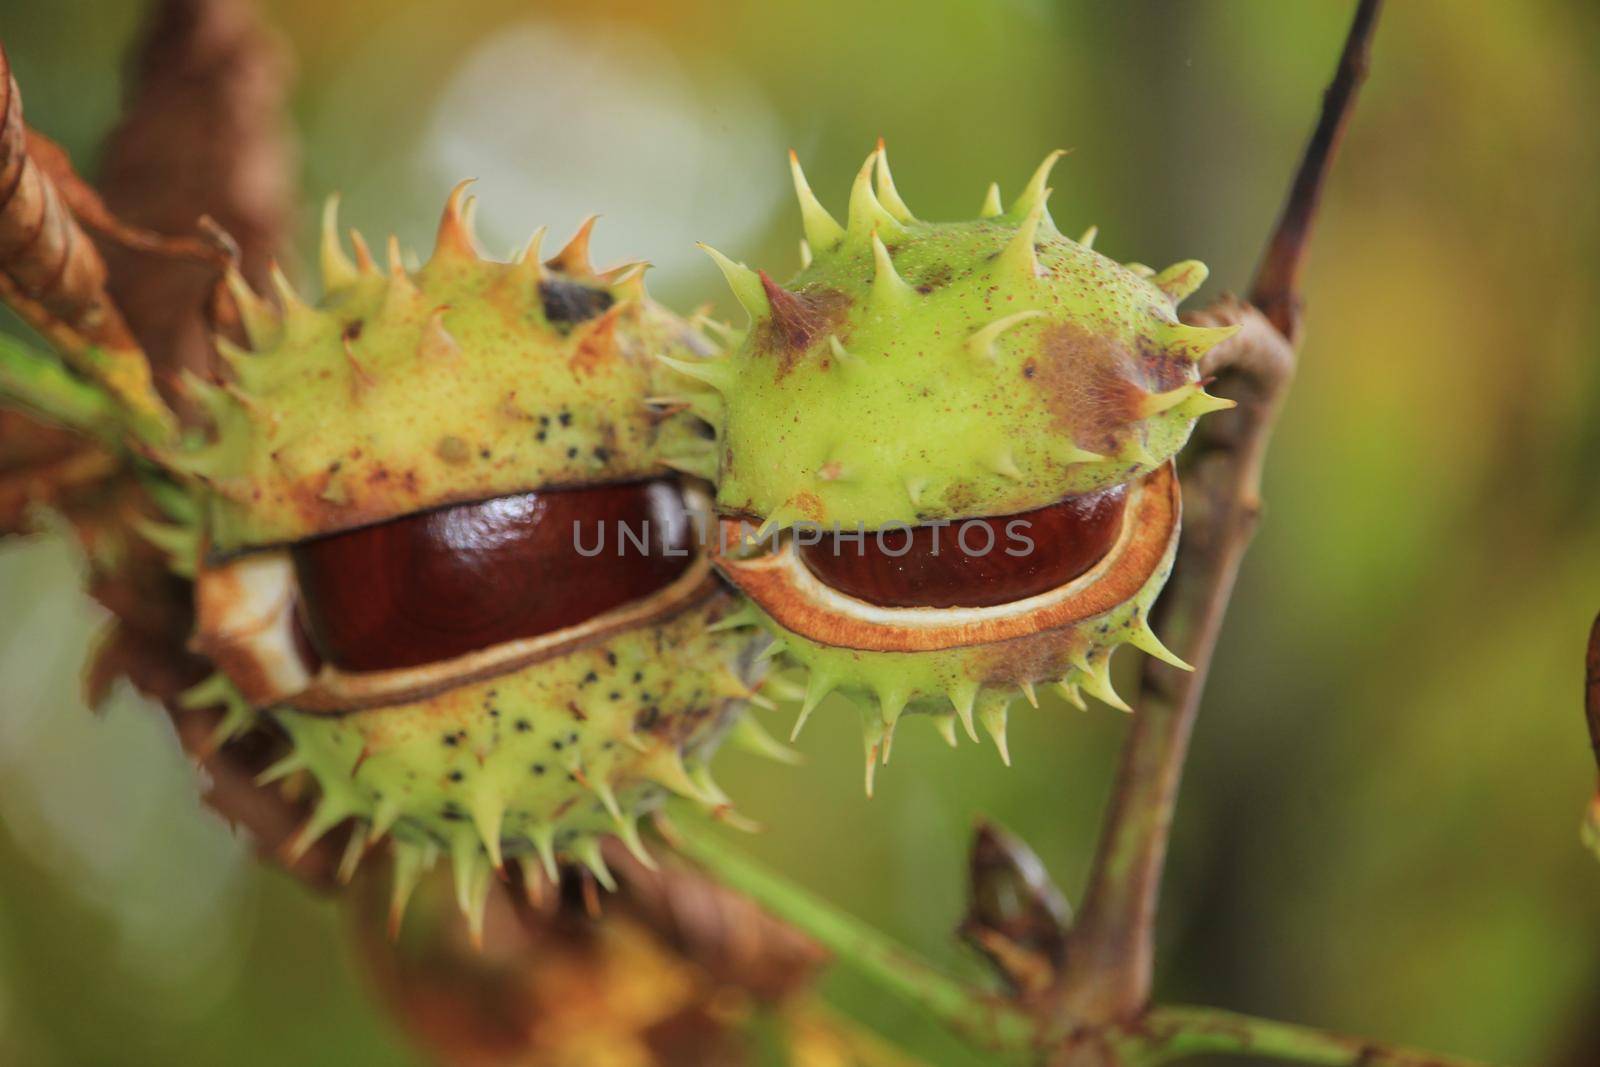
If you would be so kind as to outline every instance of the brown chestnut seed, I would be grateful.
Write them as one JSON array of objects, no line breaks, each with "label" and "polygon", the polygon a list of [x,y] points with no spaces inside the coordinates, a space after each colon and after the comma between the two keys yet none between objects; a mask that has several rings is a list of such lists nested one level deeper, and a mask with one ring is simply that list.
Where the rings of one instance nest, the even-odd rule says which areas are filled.
[{"label": "brown chestnut seed", "polygon": [[1126,496],[1125,487],[1121,486],[1069,498],[1043,508],[1008,516],[869,531],[859,538],[852,531],[796,530],[800,557],[808,570],[832,589],[883,607],[988,607],[1019,601],[1059,587],[1091,569],[1111,550],[1121,528]]},{"label": "brown chestnut seed", "polygon": [[445,508],[299,543],[291,549],[301,596],[300,610],[313,647],[322,658],[343,671],[376,671],[421,666],[508,642],[561,630],[657,592],[685,572],[694,556],[691,520],[675,481],[659,479],[589,488],[542,491]]}]

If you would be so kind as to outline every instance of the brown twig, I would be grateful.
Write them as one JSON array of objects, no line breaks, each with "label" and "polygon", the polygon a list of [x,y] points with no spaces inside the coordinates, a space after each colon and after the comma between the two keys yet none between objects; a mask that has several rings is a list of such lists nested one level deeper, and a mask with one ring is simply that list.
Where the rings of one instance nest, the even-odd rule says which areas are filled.
[{"label": "brown twig", "polygon": [[1362,0],[1317,124],[1253,289],[1260,309],[1227,298],[1194,317],[1209,324],[1239,324],[1242,330],[1208,357],[1206,372],[1219,375],[1214,391],[1238,401],[1237,410],[1212,417],[1190,450],[1191,465],[1185,477],[1186,527],[1173,580],[1160,605],[1159,627],[1175,650],[1197,668],[1186,674],[1152,660],[1143,672],[1144,696],[1130,729],[1078,922],[1070,936],[1052,1024],[1063,1029],[1135,1019],[1148,1004],[1154,953],[1154,925],[1170,827],[1188,744],[1235,577],[1256,525],[1262,465],[1268,438],[1293,372],[1300,317],[1299,273],[1321,191],[1365,69],[1380,0]]},{"label": "brown twig", "polygon": [[1212,391],[1238,401],[1237,409],[1211,421],[1191,445],[1191,464],[1184,479],[1188,513],[1174,580],[1161,602],[1157,626],[1169,644],[1197,668],[1189,674],[1151,660],[1143,675],[1143,698],[1133,719],[1080,915],[1069,939],[1059,1002],[1072,1022],[1109,1023],[1137,1015],[1148,999],[1153,963],[1153,928],[1171,820],[1189,739],[1209,666],[1238,568],[1257,523],[1261,471],[1269,433],[1293,372],[1294,354],[1286,339],[1254,308],[1228,300],[1195,317],[1209,325],[1239,324],[1242,330],[1213,353],[1219,378]]},{"label": "brown twig", "polygon": [[1586,671],[1585,700],[1586,716],[1591,745],[1597,764],[1597,770],[1600,770],[1600,615],[1597,616],[1590,633],[1586,655]]},{"label": "brown twig", "polygon": [[[1600,616],[1597,616],[1590,633],[1586,656],[1585,711],[1591,746],[1597,765],[1597,772],[1600,772]],[[1584,840],[1595,853],[1600,857],[1600,781],[1597,781],[1597,788],[1586,815],[1583,831]]]},{"label": "brown twig", "polygon": [[1382,0],[1361,0],[1332,80],[1325,92],[1319,120],[1302,158],[1283,209],[1256,274],[1249,301],[1296,347],[1301,339],[1301,275],[1326,179],[1353,112],[1354,99],[1368,72],[1373,37]]},{"label": "brown twig", "polygon": [[1241,1054],[1341,1067],[1479,1067],[1475,1061],[1396,1047],[1347,1036],[1208,1008],[1165,1006],[1151,1010],[1130,1031],[1141,1053],[1140,1063],[1152,1064],[1210,1052]]}]

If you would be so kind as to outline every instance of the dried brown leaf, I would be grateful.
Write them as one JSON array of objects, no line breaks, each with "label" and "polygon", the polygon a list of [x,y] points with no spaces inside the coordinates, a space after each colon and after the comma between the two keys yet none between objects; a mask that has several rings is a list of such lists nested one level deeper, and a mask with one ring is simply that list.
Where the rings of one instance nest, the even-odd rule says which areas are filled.
[{"label": "dried brown leaf", "polygon": [[[294,198],[295,154],[284,116],[291,67],[277,37],[263,27],[252,4],[240,0],[163,0],[155,4],[129,66],[123,116],[108,139],[100,184],[108,210],[125,223],[160,233],[195,234],[207,217],[234,239],[244,276],[259,287],[266,285],[268,264],[287,244]],[[155,270],[141,253],[128,247],[106,247],[112,290],[165,385],[184,367],[205,375],[216,371],[207,312],[216,288],[217,274],[207,263],[168,260]]]}]

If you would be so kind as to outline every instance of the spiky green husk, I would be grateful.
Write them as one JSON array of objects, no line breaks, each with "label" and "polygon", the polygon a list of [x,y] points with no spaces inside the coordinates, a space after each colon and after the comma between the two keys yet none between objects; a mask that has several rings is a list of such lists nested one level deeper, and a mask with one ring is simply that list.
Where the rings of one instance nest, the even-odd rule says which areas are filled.
[{"label": "spiky green husk", "polygon": [[1149,628],[1149,611],[1169,576],[1177,543],[1175,537],[1160,565],[1134,596],[1106,613],[1083,620],[1071,628],[1049,631],[1026,638],[932,652],[897,653],[824,646],[788,630],[752,604],[743,616],[771,633],[776,646],[769,654],[805,670],[807,684],[793,732],[796,736],[813,710],[832,691],[849,697],[861,710],[867,754],[867,789],[871,791],[875,765],[887,762],[895,728],[905,712],[932,714],[947,739],[954,743],[956,721],[977,741],[979,726],[994,740],[1005,762],[1010,763],[1006,740],[1007,709],[1020,696],[1035,702],[1037,688],[1053,684],[1066,699],[1081,708],[1085,693],[1123,711],[1129,708],[1112,687],[1109,662],[1117,649],[1127,643],[1169,662],[1179,663]]},{"label": "spiky green husk", "polygon": [[1205,267],[1188,261],[1159,274],[1126,267],[1057,232],[1045,208],[1050,157],[1009,211],[959,223],[928,223],[913,218],[895,192],[880,149],[864,165],[852,190],[848,225],[841,226],[820,206],[795,167],[812,262],[783,287],[719,255],[715,257],[752,319],[746,335],[725,360],[681,368],[720,392],[718,503],[723,509],[751,513],[787,525],[798,520],[863,527],[1014,513],[1140,476],[1163,463],[1184,445],[1196,416],[1226,404],[1201,391],[1196,361],[1231,330],[1190,327],[1177,321],[1175,303],[1203,281]]},{"label": "spiky green husk", "polygon": [[292,848],[301,850],[344,819],[357,819],[369,840],[392,834],[407,864],[429,865],[431,856],[451,856],[468,905],[504,857],[528,856],[552,868],[557,857],[598,865],[598,838],[611,833],[638,849],[636,819],[675,793],[716,809],[728,802],[707,774],[707,762],[724,732],[732,728],[757,672],[748,635],[714,625],[731,611],[732,598],[722,593],[656,626],[623,632],[594,645],[490,679],[459,686],[420,701],[338,715],[309,714],[284,706],[267,712],[290,737],[293,752],[270,776],[306,769],[315,778],[321,795],[315,814]]},{"label": "spiky green husk", "polygon": [[[187,382],[214,421],[215,436],[160,458],[198,480],[209,493],[209,540],[220,551],[302,539],[447,504],[551,487],[607,483],[667,473],[697,441],[688,420],[644,405],[661,371],[651,357],[667,352],[692,361],[710,348],[695,330],[646,298],[640,277],[643,267],[598,275],[587,265],[587,226],[557,258],[541,264],[536,240],[514,264],[485,261],[474,249],[457,191],[448,207],[433,256],[417,271],[407,271],[392,240],[389,271],[379,272],[358,243],[358,264],[346,259],[329,222],[323,257],[327,294],[318,306],[309,305],[278,275],[278,309],[258,297],[235,277],[233,291],[254,351],[221,344],[235,380],[224,386],[189,378]],[[585,318],[559,313],[565,300],[583,305]]]}]

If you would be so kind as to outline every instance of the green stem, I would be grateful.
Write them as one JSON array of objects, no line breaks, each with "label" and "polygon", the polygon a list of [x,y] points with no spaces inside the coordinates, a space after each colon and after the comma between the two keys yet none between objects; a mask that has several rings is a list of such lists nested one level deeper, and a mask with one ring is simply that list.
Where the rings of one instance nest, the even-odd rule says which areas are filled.
[{"label": "green stem", "polygon": [[121,418],[118,406],[107,393],[67,371],[59,362],[12,337],[0,333],[0,402],[10,401],[32,413],[75,430],[114,442],[121,434]]},{"label": "green stem", "polygon": [[1144,1067],[1204,1053],[1229,1053],[1335,1067],[1482,1067],[1475,1061],[1397,1048],[1302,1026],[1252,1017],[1219,1009],[1182,1006],[1160,1006],[1152,1009],[1127,1031],[1127,1043],[1121,1051],[1125,1063]]},{"label": "green stem", "polygon": [[153,464],[135,463],[134,470],[140,484],[151,499],[166,517],[186,526],[198,526],[201,521],[201,506],[199,500],[187,488],[175,481],[167,472]]},{"label": "green stem", "polygon": [[989,994],[970,987],[935,968],[866,923],[840,911],[808,891],[755,862],[702,828],[683,833],[677,842],[679,850],[726,885],[752,898],[774,915],[800,929],[837,956],[885,988],[924,1009],[977,1044],[1007,1051],[1026,1051],[1036,1048],[1037,1028],[1032,1019],[1022,1011]]},{"label": "green stem", "polygon": [[[679,834],[677,849],[728,886],[752,898],[777,917],[798,928],[884,988],[919,1006],[981,1046],[1009,1052],[1038,1054],[1041,1050],[1038,1026],[1028,1014],[1002,1000],[973,989],[933,967],[864,922],[842,912],[801,887],[750,859],[703,827]],[[1093,1057],[1093,1063],[1115,1062],[1123,1067],[1154,1067],[1199,1054],[1226,1053],[1332,1067],[1483,1067],[1475,1061],[1403,1049],[1307,1027],[1203,1007],[1157,1005],[1130,1022],[1076,1030],[1065,1041],[1114,1052],[1115,1060]]]}]

